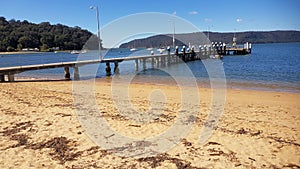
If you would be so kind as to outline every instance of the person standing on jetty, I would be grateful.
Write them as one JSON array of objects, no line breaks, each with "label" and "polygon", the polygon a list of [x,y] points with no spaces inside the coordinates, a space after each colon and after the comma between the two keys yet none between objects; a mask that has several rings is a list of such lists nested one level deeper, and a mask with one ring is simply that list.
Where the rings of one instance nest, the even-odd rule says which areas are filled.
[{"label": "person standing on jetty", "polygon": [[179,51],[177,50],[179,50],[177,45],[175,48],[175,55],[178,55]]}]

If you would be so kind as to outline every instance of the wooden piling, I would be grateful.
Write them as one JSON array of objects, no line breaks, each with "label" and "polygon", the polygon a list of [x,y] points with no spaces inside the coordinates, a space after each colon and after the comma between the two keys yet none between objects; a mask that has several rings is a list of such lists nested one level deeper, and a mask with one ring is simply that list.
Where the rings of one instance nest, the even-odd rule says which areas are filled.
[{"label": "wooden piling", "polygon": [[144,57],[142,60],[143,70],[146,70],[146,59]]},{"label": "wooden piling", "polygon": [[165,61],[165,57],[161,56],[163,57],[159,57],[161,58],[161,67],[165,67],[166,66]]},{"label": "wooden piling", "polygon": [[155,61],[153,57],[151,59],[151,67],[154,68],[154,63]]},{"label": "wooden piling", "polygon": [[79,70],[78,66],[76,66],[72,69],[74,69],[74,80],[77,80],[75,81],[80,80]]},{"label": "wooden piling", "polygon": [[106,70],[105,68],[106,72],[106,76],[111,76],[111,71],[110,62],[106,62]]},{"label": "wooden piling", "polygon": [[14,82],[15,81],[14,76],[14,74],[8,74],[8,81],[10,82]]},{"label": "wooden piling", "polygon": [[70,75],[69,66],[65,66],[64,68],[64,72],[65,76],[64,76],[66,80],[70,80]]},{"label": "wooden piling", "polygon": [[196,56],[196,54],[194,50],[195,49],[192,49],[191,54],[191,61],[194,61]]},{"label": "wooden piling", "polygon": [[207,56],[208,55],[207,51],[207,47],[204,47],[204,55]]},{"label": "wooden piling", "polygon": [[5,82],[5,75],[0,75],[0,82]]},{"label": "wooden piling", "polygon": [[178,54],[174,56],[175,58],[175,63],[178,63],[179,61],[179,55]]},{"label": "wooden piling", "polygon": [[156,60],[156,67],[159,68],[160,64],[159,57],[157,57]]},{"label": "wooden piling", "polygon": [[135,59],[135,70],[138,71],[139,70],[138,59]]},{"label": "wooden piling", "polygon": [[177,60],[178,56],[177,55],[173,55],[172,58],[173,62],[172,60],[173,63],[177,63]]},{"label": "wooden piling", "polygon": [[114,74],[117,75],[119,74],[119,70],[118,61],[115,61],[114,64]]}]

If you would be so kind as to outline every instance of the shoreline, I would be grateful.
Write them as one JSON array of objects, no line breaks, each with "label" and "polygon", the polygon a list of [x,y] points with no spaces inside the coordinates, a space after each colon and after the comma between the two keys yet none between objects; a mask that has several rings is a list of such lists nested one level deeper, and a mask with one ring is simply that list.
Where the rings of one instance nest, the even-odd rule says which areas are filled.
[{"label": "shoreline", "polygon": [[[54,53],[54,51],[49,52],[37,51],[16,51],[14,52],[0,52],[0,55],[6,55],[21,54],[29,54],[44,53]],[[66,52],[70,53],[70,51],[68,50],[66,51],[57,51],[58,53],[62,52]]]},{"label": "shoreline", "polygon": [[0,55],[4,55],[15,54],[26,54],[41,53],[45,53],[45,52],[31,51],[17,51],[13,52],[0,52]]},{"label": "shoreline", "polygon": [[[241,80],[240,82],[234,81],[228,82],[228,79],[226,82],[226,89],[243,90],[264,91],[276,92],[293,93],[300,93],[300,87],[294,87],[283,85],[280,86],[276,84],[266,84],[251,82],[253,83],[246,81],[242,82]],[[172,86],[177,85],[175,81],[171,80],[173,79],[169,77],[151,76],[150,78],[146,76],[138,76],[138,78],[136,78],[130,83],[140,84],[159,85]],[[36,77],[25,77],[19,76],[21,77],[15,76],[16,82],[26,82],[53,81],[71,81],[69,80],[65,80],[64,78],[52,77],[48,78]],[[198,87],[202,87],[206,88],[211,89],[210,82],[206,79],[197,79],[196,82],[198,86]],[[99,78],[95,78],[95,82],[107,81],[108,78],[110,82],[115,77],[97,77]],[[93,80],[91,79],[85,79],[88,80]]]}]

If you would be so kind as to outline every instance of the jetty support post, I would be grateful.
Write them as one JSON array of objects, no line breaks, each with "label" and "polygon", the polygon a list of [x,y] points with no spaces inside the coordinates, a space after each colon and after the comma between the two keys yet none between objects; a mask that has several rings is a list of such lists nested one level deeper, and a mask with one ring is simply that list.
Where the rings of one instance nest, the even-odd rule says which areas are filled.
[{"label": "jetty support post", "polygon": [[114,73],[115,75],[119,75],[119,68],[118,61],[115,61],[114,64]]},{"label": "jetty support post", "polygon": [[14,75],[15,74],[11,73],[9,74],[8,75],[8,81],[10,82],[14,82],[15,81],[14,76]]},{"label": "jetty support post", "polygon": [[79,68],[80,67],[76,66],[72,69],[74,69],[74,80],[78,81],[79,79],[80,81],[79,69]]},{"label": "jetty support post", "polygon": [[179,52],[178,57],[177,63],[180,63],[183,59],[183,55],[180,53]]},{"label": "jetty support post", "polygon": [[175,54],[174,54],[170,57],[172,57],[172,64],[175,63],[177,63],[177,57],[179,57]]},{"label": "jetty support post", "polygon": [[216,47],[214,51],[216,52],[213,54],[219,54],[223,51],[222,50],[221,44],[216,44]]},{"label": "jetty support post", "polygon": [[65,75],[64,76],[66,80],[70,80],[70,75],[69,66],[65,66],[64,69],[64,73]]},{"label": "jetty support post", "polygon": [[111,76],[111,71],[110,62],[106,62],[106,70],[105,68],[106,72],[106,76]]},{"label": "jetty support post", "polygon": [[171,65],[171,61],[172,63],[171,58],[170,51],[168,51],[168,57],[167,55],[168,61],[168,66]]},{"label": "jetty support post", "polygon": [[0,78],[0,82],[5,82],[5,75],[2,75],[1,73]]},{"label": "jetty support post", "polygon": [[159,57],[161,58],[161,67],[164,67],[165,65],[165,57],[163,56]]},{"label": "jetty support post", "polygon": [[198,58],[196,59],[201,60],[203,56],[203,52],[201,50],[198,54]]},{"label": "jetty support post", "polygon": [[201,47],[200,50],[200,54],[199,59],[205,58],[205,52],[204,54],[205,51],[203,47]]},{"label": "jetty support post", "polygon": [[214,56],[218,55],[218,50],[219,52],[218,48],[219,48],[217,44],[217,47],[212,49],[213,55]]},{"label": "jetty support post", "polygon": [[178,56],[179,55],[175,54],[173,56],[174,63],[177,63],[178,61]]},{"label": "jetty support post", "polygon": [[233,51],[233,55],[237,55],[238,54],[237,49]]},{"label": "jetty support post", "polygon": [[156,57],[156,67],[159,68],[160,62],[159,57]]},{"label": "jetty support post", "polygon": [[191,54],[191,61],[194,61],[196,56],[196,55],[194,47],[192,47]]},{"label": "jetty support post", "polygon": [[154,64],[155,60],[154,62],[154,57],[151,57],[151,67],[154,68]]},{"label": "jetty support post", "polygon": [[135,59],[135,69],[137,72],[139,68],[138,63],[138,59]]},{"label": "jetty support post", "polygon": [[190,53],[185,53],[185,62],[191,61],[190,60],[190,55],[191,57]]},{"label": "jetty support post", "polygon": [[146,70],[146,59],[144,57],[142,60],[143,70]]},{"label": "jetty support post", "polygon": [[208,56],[209,58],[211,54],[212,56],[212,48],[214,47],[208,47]]},{"label": "jetty support post", "polygon": [[196,56],[196,60],[200,59],[201,57],[201,51],[202,53],[201,47],[203,46],[199,45],[199,51],[197,55]]}]

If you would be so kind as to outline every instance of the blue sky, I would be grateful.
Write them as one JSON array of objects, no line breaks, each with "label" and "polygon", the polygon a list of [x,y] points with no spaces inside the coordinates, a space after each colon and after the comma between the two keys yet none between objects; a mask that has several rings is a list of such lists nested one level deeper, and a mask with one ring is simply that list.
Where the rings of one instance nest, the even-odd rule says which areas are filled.
[{"label": "blue sky", "polygon": [[[208,30],[218,32],[249,31],[288,30],[300,30],[300,0],[216,0],[212,1],[206,0],[132,0],[53,0],[49,1],[37,0],[2,0],[0,7],[0,16],[4,16],[9,20],[13,18],[17,20],[27,20],[31,22],[38,23],[47,21],[53,24],[60,23],[70,26],[78,26],[95,33],[97,32],[96,16],[95,12],[89,8],[92,5],[99,7],[101,28],[103,28],[120,17],[124,17],[131,14],[147,12],[159,12],[177,16],[186,20],[196,26],[199,30],[204,31]],[[140,23],[147,22],[153,23],[153,25],[157,24],[155,18],[142,20]],[[124,25],[118,31],[125,31],[132,28],[128,25]]]}]

